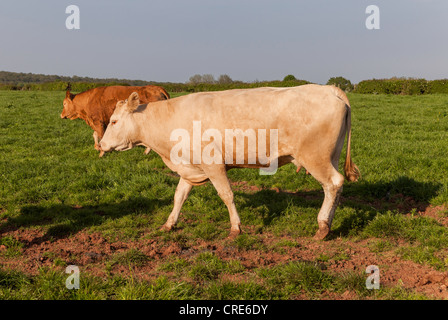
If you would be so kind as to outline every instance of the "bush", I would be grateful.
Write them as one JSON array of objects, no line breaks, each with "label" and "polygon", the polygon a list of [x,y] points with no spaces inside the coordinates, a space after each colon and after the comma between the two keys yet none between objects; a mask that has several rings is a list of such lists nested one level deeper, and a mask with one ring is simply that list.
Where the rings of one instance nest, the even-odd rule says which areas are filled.
[{"label": "bush", "polygon": [[215,80],[213,75],[211,74],[205,74],[201,75],[199,74],[195,74],[195,75],[190,77],[188,83],[192,85],[203,84],[201,83],[211,84],[216,83],[216,80]]},{"label": "bush", "polygon": [[428,86],[428,93],[448,93],[448,79],[440,79],[442,80],[437,80],[429,81]]},{"label": "bush", "polygon": [[341,89],[346,92],[350,92],[352,91],[354,87],[351,82],[351,81],[343,77],[339,77],[341,76],[337,77],[333,77],[328,80],[327,85],[333,85],[340,88]]},{"label": "bush", "polygon": [[448,93],[448,80],[446,79],[429,81],[425,79],[401,78],[392,78],[390,79],[378,79],[366,80],[359,82],[354,90],[355,93],[376,94],[384,94],[407,95],[416,95],[438,93]]},{"label": "bush", "polygon": [[220,75],[217,81],[220,84],[228,84],[233,82],[233,80],[226,74],[222,74],[224,75]]},{"label": "bush", "polygon": [[284,82],[289,81],[293,81],[297,80],[294,75],[290,75],[292,74],[285,76],[283,80]]}]

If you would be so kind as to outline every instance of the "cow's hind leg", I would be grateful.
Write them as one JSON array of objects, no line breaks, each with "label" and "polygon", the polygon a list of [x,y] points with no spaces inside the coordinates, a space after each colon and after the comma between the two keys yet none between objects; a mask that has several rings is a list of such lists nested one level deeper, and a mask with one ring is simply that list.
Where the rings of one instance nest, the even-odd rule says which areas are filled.
[{"label": "cow's hind leg", "polygon": [[340,195],[343,189],[344,177],[333,166],[330,161],[327,166],[316,166],[308,169],[313,177],[317,179],[321,183],[324,190],[325,197],[322,206],[318,215],[318,224],[319,228],[314,237],[315,239],[320,240],[324,239],[330,233],[332,221],[334,217],[336,208],[338,204]]},{"label": "cow's hind leg", "polygon": [[181,177],[179,183],[176,189],[174,199],[174,205],[173,209],[166,222],[161,228],[161,230],[167,231],[171,230],[176,223],[178,219],[181,208],[183,204],[187,198],[193,186],[187,182]]},{"label": "cow's hind leg", "polygon": [[219,196],[223,201],[227,207],[229,212],[231,225],[231,230],[228,238],[234,238],[240,234],[241,234],[241,223],[234,201],[234,195],[231,189],[231,186],[227,176],[225,166],[211,166],[208,168],[204,168],[204,171],[207,175],[217,191]]}]

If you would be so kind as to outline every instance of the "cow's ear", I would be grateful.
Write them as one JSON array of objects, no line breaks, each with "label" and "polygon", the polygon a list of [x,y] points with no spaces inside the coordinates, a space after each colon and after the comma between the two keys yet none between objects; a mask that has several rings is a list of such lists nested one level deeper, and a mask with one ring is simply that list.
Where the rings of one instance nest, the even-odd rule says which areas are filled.
[{"label": "cow's ear", "polygon": [[136,110],[140,103],[139,101],[139,97],[137,92],[133,92],[129,97],[127,100],[127,109],[129,112],[133,112]]},{"label": "cow's ear", "polygon": [[71,97],[75,95],[72,95],[70,91],[71,91],[71,84],[69,83],[67,83],[66,92],[66,98],[71,99],[74,97]]},{"label": "cow's ear", "polygon": [[75,98],[76,94],[73,94],[69,92],[66,93],[66,98],[70,100],[73,100]]}]

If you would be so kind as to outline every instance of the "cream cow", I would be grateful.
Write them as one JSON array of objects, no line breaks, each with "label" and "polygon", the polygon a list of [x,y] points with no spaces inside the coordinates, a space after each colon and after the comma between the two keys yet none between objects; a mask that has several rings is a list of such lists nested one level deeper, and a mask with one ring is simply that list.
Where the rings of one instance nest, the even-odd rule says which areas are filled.
[{"label": "cream cow", "polygon": [[[128,150],[137,145],[144,145],[159,154],[166,165],[181,176],[175,193],[173,209],[162,229],[169,230],[175,225],[182,206],[193,186],[203,184],[210,180],[229,210],[231,226],[230,237],[234,237],[241,233],[240,219],[234,203],[233,195],[226,171],[233,168],[254,168],[269,167],[274,163],[279,166],[292,162],[299,170],[302,166],[316,179],[321,183],[325,194],[323,204],[317,217],[319,227],[314,239],[324,239],[329,233],[344,181],[344,176],[338,172],[338,161],[347,135],[347,149],[344,170],[347,181],[357,181],[359,177],[358,167],[352,162],[350,149],[351,141],[351,110],[348,99],[343,91],[333,86],[304,85],[298,87],[278,88],[237,89],[228,91],[195,93],[173,99],[140,105],[138,93],[132,93],[127,100],[118,102],[100,146],[104,152]],[[248,145],[253,139],[242,137],[244,142],[244,161],[237,161],[237,152],[233,146],[233,136],[231,147],[221,138],[226,136],[226,130],[237,130],[243,133],[254,132],[276,132],[276,144],[266,141],[266,153],[268,161],[261,161],[259,153],[260,145],[260,134],[256,147]],[[201,161],[200,151],[208,150],[215,161]],[[174,132],[188,134],[190,137],[183,137],[186,148],[179,148],[179,137]],[[199,122],[202,139],[194,138],[198,127]],[[174,162],[173,155],[173,148],[178,158]],[[213,132],[204,139],[205,132]],[[247,159],[257,159],[250,163]],[[266,140],[272,140],[271,136]]]}]

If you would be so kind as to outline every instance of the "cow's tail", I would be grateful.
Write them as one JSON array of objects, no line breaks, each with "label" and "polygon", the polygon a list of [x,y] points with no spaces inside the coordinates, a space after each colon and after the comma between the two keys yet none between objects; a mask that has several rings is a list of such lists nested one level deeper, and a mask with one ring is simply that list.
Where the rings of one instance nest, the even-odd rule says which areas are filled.
[{"label": "cow's tail", "polygon": [[347,143],[347,147],[346,158],[344,166],[345,177],[348,181],[355,182],[359,180],[360,174],[359,168],[353,163],[351,156],[351,107],[348,99],[345,93],[339,88],[333,86],[335,95],[339,98],[346,104],[347,110],[346,117]]},{"label": "cow's tail", "polygon": [[347,147],[346,158],[344,166],[345,176],[348,181],[356,182],[359,178],[360,176],[360,172],[358,167],[354,163],[351,158],[351,108],[348,104],[346,117],[347,131],[348,136],[347,141]]}]

